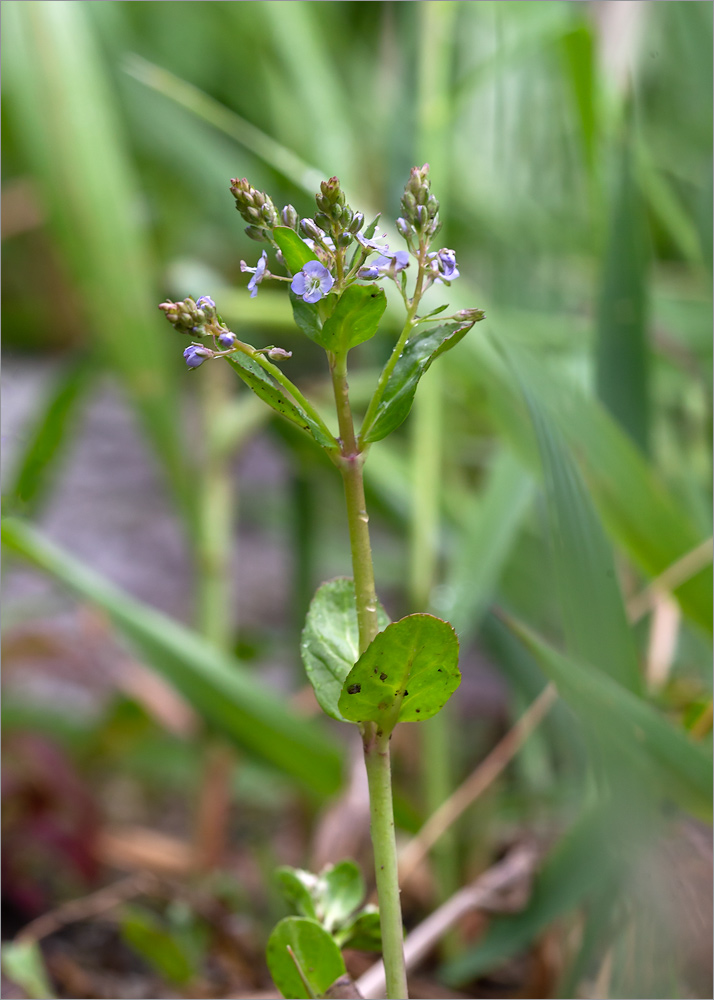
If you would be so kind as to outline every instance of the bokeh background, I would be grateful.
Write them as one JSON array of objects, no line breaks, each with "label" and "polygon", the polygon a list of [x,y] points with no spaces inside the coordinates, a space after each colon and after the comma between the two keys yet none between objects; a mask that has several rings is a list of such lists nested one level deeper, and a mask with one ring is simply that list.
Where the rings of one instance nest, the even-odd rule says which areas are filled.
[{"label": "bokeh background", "polygon": [[[330,409],[323,357],[293,329],[287,296],[265,284],[251,301],[239,260],[254,264],[262,248],[246,238],[227,186],[239,176],[310,216],[319,179],[338,174],[353,206],[393,222],[410,166],[428,161],[444,221],[443,244],[455,248],[462,277],[432,301],[485,308],[488,318],[427,374],[411,417],[394,437],[373,447],[366,467],[379,592],[392,617],[427,608],[452,620],[461,635],[463,682],[446,721],[403,727],[396,744],[398,834],[404,843],[497,745],[505,765],[403,885],[407,928],[518,845],[534,845],[539,863],[518,898],[468,915],[413,974],[415,997],[711,997],[711,501],[712,5],[698,2],[27,2],[3,3],[3,483],[5,542],[3,831],[4,995],[44,997],[273,996],[262,953],[269,929],[286,911],[271,873],[277,864],[317,865],[351,855],[371,869],[363,790],[349,769],[350,743],[341,728],[318,719],[298,658],[299,630],[318,582],[350,571],[340,484],[328,462],[225,371],[185,371],[181,340],[156,310],[162,299],[210,294],[241,339],[291,349],[288,374]],[[399,324],[396,302],[377,339],[354,353],[353,396],[363,406]],[[498,743],[526,709],[528,739],[520,750]],[[527,646],[504,624],[503,612],[540,636]],[[373,959],[354,953],[347,965],[358,976]],[[557,703],[542,691],[555,680]]]}]

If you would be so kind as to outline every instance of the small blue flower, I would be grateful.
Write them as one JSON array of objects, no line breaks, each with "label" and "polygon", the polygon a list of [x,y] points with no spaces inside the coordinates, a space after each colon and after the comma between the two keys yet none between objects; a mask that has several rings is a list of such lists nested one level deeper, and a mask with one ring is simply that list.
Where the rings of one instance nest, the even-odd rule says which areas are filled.
[{"label": "small blue flower", "polygon": [[216,309],[216,305],[213,299],[209,296],[201,296],[196,302],[197,308],[203,310],[203,309],[214,310]]},{"label": "small blue flower", "polygon": [[377,251],[383,254],[389,252],[389,248],[388,245],[378,242],[386,237],[386,232],[380,237],[369,239],[367,239],[359,233],[355,234],[355,239],[360,243],[363,248],[370,250]]},{"label": "small blue flower", "polygon": [[234,346],[237,338],[233,332],[227,330],[220,333],[217,338],[219,344],[225,349],[229,349]]},{"label": "small blue flower", "polygon": [[251,294],[250,297],[253,298],[257,296],[258,290],[257,286],[261,283],[266,274],[267,260],[267,252],[263,251],[261,256],[255,268],[248,267],[244,261],[240,262],[241,271],[254,274],[247,286]]},{"label": "small blue flower", "polygon": [[438,262],[438,267],[440,276],[449,281],[454,280],[460,276],[455,257],[455,253],[452,249],[443,248],[435,255]]},{"label": "small blue flower", "polygon": [[206,359],[209,356],[205,349],[197,345],[192,344],[184,350],[183,355],[189,368],[198,368]]},{"label": "small blue flower", "polygon": [[291,284],[292,291],[308,303],[315,303],[330,291],[334,283],[334,279],[327,269],[319,261],[308,261],[301,270],[294,277]]},{"label": "small blue flower", "polygon": [[385,275],[398,273],[406,268],[409,264],[409,252],[401,250],[394,253],[390,253],[382,255],[368,265],[361,268],[358,273],[359,278],[365,280],[376,280]]}]

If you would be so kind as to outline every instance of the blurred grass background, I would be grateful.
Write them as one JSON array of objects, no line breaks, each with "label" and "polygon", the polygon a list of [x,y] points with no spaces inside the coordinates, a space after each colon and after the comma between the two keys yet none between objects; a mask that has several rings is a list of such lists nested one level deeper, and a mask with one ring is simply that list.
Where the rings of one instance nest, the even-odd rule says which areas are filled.
[{"label": "blurred grass background", "polygon": [[[245,237],[227,188],[230,177],[242,177],[308,216],[319,179],[338,174],[353,206],[394,218],[410,166],[427,161],[444,216],[443,243],[455,248],[462,277],[443,296],[456,308],[482,306],[488,317],[425,381],[415,411],[397,436],[372,448],[367,468],[379,580],[392,617],[427,605],[455,622],[464,648],[464,700],[444,729],[424,727],[421,755],[443,765],[420,768],[418,739],[403,747],[400,823],[412,833],[551,678],[562,698],[494,790],[452,832],[452,843],[434,858],[442,893],[477,873],[510,838],[529,832],[553,843],[528,906],[446,950],[437,976],[476,995],[707,996],[700,941],[708,893],[670,861],[709,837],[711,727],[711,526],[712,11],[710,3],[414,2],[9,2],[3,4],[3,312],[6,362],[4,503],[8,521],[6,733],[16,758],[13,790],[37,753],[21,742],[30,733],[52,741],[91,786],[102,773],[198,795],[228,740],[242,749],[239,768],[228,758],[234,798],[263,827],[275,831],[276,816],[302,813],[295,860],[306,860],[317,806],[342,786],[340,733],[307,720],[274,689],[298,689],[297,636],[310,595],[321,579],[348,571],[339,485],[317,451],[252,403],[242,386],[210,384],[182,368],[180,343],[155,308],[167,296],[211,294],[231,327],[258,346],[275,342],[294,351],[289,374],[327,400],[321,354],[295,336],[285,295],[266,286],[250,301],[238,262],[255,263],[260,249]],[[20,682],[43,640],[51,675],[63,598],[38,591],[21,575],[19,558],[28,559],[102,608],[140,662],[169,681],[201,718],[199,729],[158,721],[126,683],[88,716]],[[110,449],[115,417],[96,408],[112,385],[150,471],[134,490],[109,461],[100,497],[118,513],[86,533],[68,505],[87,483],[67,489],[88,434]],[[18,926],[78,885],[28,891],[47,878],[41,864],[20,861],[10,904]],[[383,335],[361,349],[351,386],[362,400],[387,353],[398,314],[389,312]],[[541,638],[522,645],[492,608],[528,624]],[[514,955],[545,967],[540,987],[519,974]],[[10,812],[9,842],[24,841],[25,807]],[[257,905],[259,923],[276,912],[271,890]],[[239,828],[255,853],[260,836],[248,822]],[[222,624],[204,615],[227,597]],[[95,619],[78,638],[106,636]],[[259,860],[266,879],[279,844]],[[50,546],[69,548],[100,575]]]}]

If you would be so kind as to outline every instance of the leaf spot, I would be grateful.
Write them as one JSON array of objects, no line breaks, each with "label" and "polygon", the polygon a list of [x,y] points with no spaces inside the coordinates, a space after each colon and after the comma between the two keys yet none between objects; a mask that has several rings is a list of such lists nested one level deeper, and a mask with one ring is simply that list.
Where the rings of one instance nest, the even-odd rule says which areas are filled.
[{"label": "leaf spot", "polygon": [[[388,676],[386,673],[382,672],[379,676],[381,681],[386,681]],[[376,672],[376,667],[375,669],[375,674]]]},{"label": "leaf spot", "polygon": [[352,694],[361,693],[361,684],[352,684],[347,689],[347,693]]}]

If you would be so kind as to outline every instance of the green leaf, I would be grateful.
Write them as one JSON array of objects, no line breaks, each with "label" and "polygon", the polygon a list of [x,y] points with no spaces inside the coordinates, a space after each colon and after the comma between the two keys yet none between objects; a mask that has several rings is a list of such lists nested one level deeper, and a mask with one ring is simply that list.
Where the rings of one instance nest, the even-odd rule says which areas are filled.
[{"label": "green leaf", "polygon": [[151,278],[158,271],[137,205],[141,205],[141,195],[132,164],[132,155],[111,81],[92,30],[91,12],[83,4],[54,0],[50,2],[7,4],[3,19],[3,53],[7,58],[3,74],[7,95],[4,108],[14,123],[26,164],[48,216],[49,233],[87,321],[90,344],[96,344],[124,384],[187,515],[195,511],[184,449],[176,416],[178,409],[176,381],[179,349],[156,310],[160,296]]},{"label": "green leaf", "polygon": [[393,623],[376,636],[345,679],[338,704],[339,711],[347,719],[354,722],[375,721],[385,732],[391,730],[398,721],[420,721],[436,715],[459,685],[458,655],[459,649],[457,636],[449,623],[428,614],[413,614]]},{"label": "green leaf", "polygon": [[[351,579],[341,578],[326,582],[320,586],[311,602],[301,640],[301,652],[307,676],[314,689],[318,702],[326,714],[341,721],[348,721],[339,713],[338,704],[343,683],[359,657],[358,626],[355,601],[354,583]],[[380,628],[386,627],[390,621],[380,603],[378,609],[378,621]]]},{"label": "green leaf", "polygon": [[185,950],[162,923],[154,913],[142,907],[129,907],[121,921],[121,934],[125,941],[164,978],[177,985],[185,985],[189,983],[195,972]]},{"label": "green leaf", "polygon": [[370,339],[375,335],[381,318],[386,308],[386,296],[383,289],[373,284],[365,285],[349,285],[340,297],[332,314],[325,322],[322,331],[322,342],[326,349],[345,354],[353,347]]},{"label": "green leaf", "polygon": [[319,259],[294,230],[288,227],[276,227],[273,231],[273,236],[281,251],[288,269],[293,275],[300,271],[308,261],[315,261]]},{"label": "green leaf", "polygon": [[324,347],[322,332],[322,321],[318,303],[307,303],[290,289],[289,296],[292,307],[295,324],[306,336],[314,342]]},{"label": "green leaf", "polygon": [[361,439],[366,442],[378,441],[387,436],[405,420],[410,410],[419,380],[437,357],[454,347],[472,327],[473,323],[465,324],[452,323],[438,326],[426,332],[419,332],[408,341],[388,380],[380,403],[370,426],[361,430]]},{"label": "green leaf", "polygon": [[261,684],[233,658],[222,653],[196,633],[168,617],[134,599],[74,558],[48,541],[42,534],[19,520],[7,519],[2,523],[2,539],[5,547],[56,578],[87,600],[104,609],[116,627],[130,642],[143,662],[167,678],[203,718],[235,743],[299,780],[319,794],[332,794],[340,784],[340,757],[333,742],[312,723],[298,717],[287,708],[284,699]]},{"label": "green leaf", "polygon": [[321,447],[335,448],[335,441],[329,439],[317,423],[302,407],[288,399],[282,389],[254,359],[243,353],[237,352],[225,358],[244,382],[275,411],[307,432]]},{"label": "green leaf", "polygon": [[347,923],[342,929],[335,934],[337,942],[341,948],[349,948],[357,950],[378,952],[382,949],[380,913],[376,906],[369,904],[360,911],[351,922]]},{"label": "green leaf", "polygon": [[[301,917],[287,917],[278,923],[269,938],[266,951],[267,964],[274,982],[286,1000],[308,1000],[312,997],[320,997],[326,992],[335,980],[346,973],[346,968],[339,948],[329,933],[313,920]],[[287,948],[292,951],[309,986],[309,993]]]},{"label": "green leaf", "polygon": [[670,799],[698,816],[710,817],[712,805],[712,752],[691,741],[685,733],[659,714],[655,708],[602,672],[594,671],[574,658],[566,657],[550,647],[525,625],[508,618],[507,624],[533,654],[544,672],[556,685],[560,695],[578,717],[591,742],[605,749],[610,760],[615,756],[620,769],[639,775],[643,786],[651,786],[652,795]]},{"label": "green leaf", "polygon": [[350,915],[361,905],[366,893],[364,879],[358,866],[354,861],[344,860],[323,870],[319,877],[324,889],[322,908],[322,919],[327,929],[333,931],[345,922]]},{"label": "green leaf", "polygon": [[41,950],[37,942],[30,941],[16,943],[10,942],[2,944],[2,969],[6,976],[20,987],[31,1000],[51,1000],[55,996],[50,985]]},{"label": "green leaf", "polygon": [[8,510],[11,506],[14,513],[27,515],[36,511],[51,487],[58,461],[66,447],[77,416],[77,412],[89,385],[91,366],[83,357],[60,376],[45,406],[42,410],[16,466],[12,483],[6,491]]},{"label": "green leaf", "polygon": [[280,885],[284,898],[300,915],[314,920],[318,920],[315,902],[315,891],[318,881],[318,876],[308,871],[287,866],[282,866],[276,870],[275,876]]},{"label": "green leaf", "polygon": [[629,140],[626,136],[620,144],[617,182],[617,190],[612,200],[607,241],[603,262],[597,317],[596,368],[598,397],[643,452],[647,452],[649,433],[649,399],[647,313],[647,294],[649,259],[647,226],[642,197],[633,173]]},{"label": "green leaf", "polygon": [[642,683],[633,640],[619,587],[611,549],[592,502],[584,486],[580,473],[565,444],[557,426],[550,420],[527,382],[522,360],[514,355],[504,346],[526,401],[536,434],[544,474],[550,519],[553,555],[568,647],[573,656],[605,672],[632,691],[641,692]]}]

